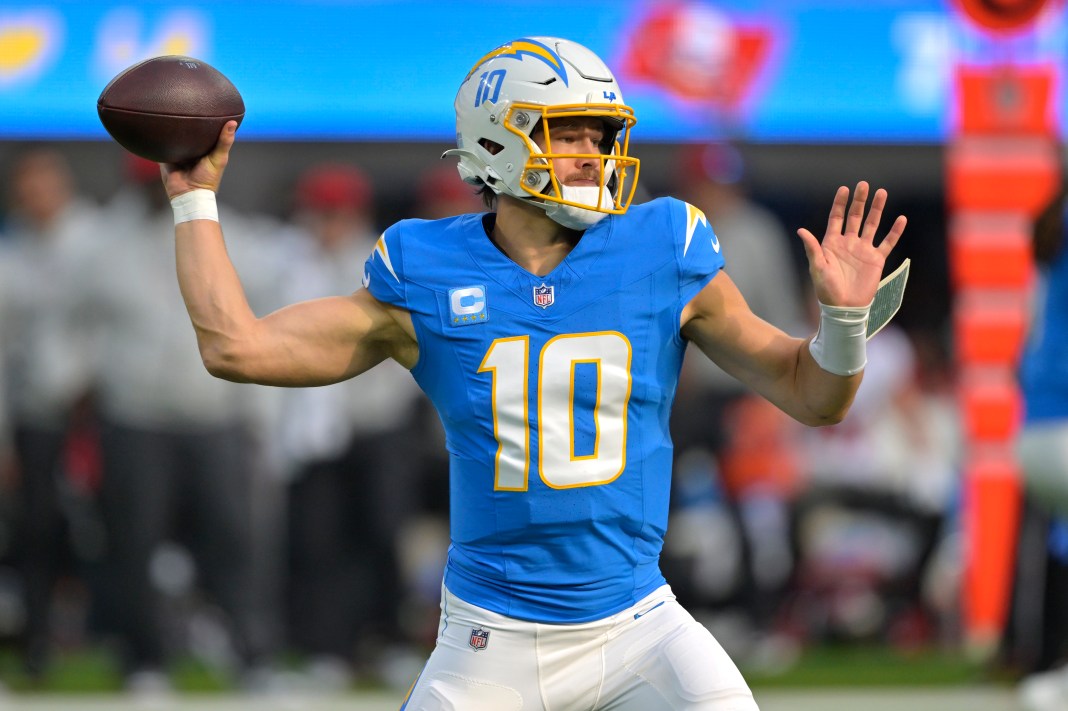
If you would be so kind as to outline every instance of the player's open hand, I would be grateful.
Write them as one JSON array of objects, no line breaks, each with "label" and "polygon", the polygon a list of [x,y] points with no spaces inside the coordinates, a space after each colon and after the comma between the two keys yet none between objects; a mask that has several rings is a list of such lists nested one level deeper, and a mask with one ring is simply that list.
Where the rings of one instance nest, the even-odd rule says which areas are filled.
[{"label": "player's open hand", "polygon": [[206,189],[217,192],[223,173],[228,162],[229,153],[235,141],[236,130],[238,125],[237,121],[229,121],[223,126],[214,149],[192,166],[169,164],[162,165],[162,175],[168,199],[195,189]]},{"label": "player's open hand", "polygon": [[849,201],[849,189],[843,185],[836,193],[822,242],[805,228],[798,229],[798,234],[803,241],[817,298],[824,304],[839,306],[865,306],[873,300],[888,256],[900,238],[906,226],[906,217],[898,216],[884,238],[876,244],[876,238],[887,197],[886,190],[876,190],[865,220],[865,211],[869,190],[868,182],[862,181],[855,186],[851,205]]}]

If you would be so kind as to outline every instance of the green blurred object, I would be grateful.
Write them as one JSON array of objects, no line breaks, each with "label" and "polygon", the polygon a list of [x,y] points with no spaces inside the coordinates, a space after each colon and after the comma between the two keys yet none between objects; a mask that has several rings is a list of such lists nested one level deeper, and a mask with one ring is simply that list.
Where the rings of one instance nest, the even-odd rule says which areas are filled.
[{"label": "green blurred object", "polygon": [[742,668],[751,688],[889,687],[944,687],[998,682],[988,667],[968,660],[962,653],[936,650],[919,650],[904,652],[887,647],[844,645],[836,646],[830,645],[805,650],[796,664],[784,671],[772,673]]},{"label": "green blurred object", "polygon": [[57,655],[47,673],[42,678],[34,678],[26,673],[20,656],[13,650],[0,650],[0,684],[14,692],[43,692],[69,694],[114,692],[121,689],[122,679],[118,663],[112,655],[101,648]]}]

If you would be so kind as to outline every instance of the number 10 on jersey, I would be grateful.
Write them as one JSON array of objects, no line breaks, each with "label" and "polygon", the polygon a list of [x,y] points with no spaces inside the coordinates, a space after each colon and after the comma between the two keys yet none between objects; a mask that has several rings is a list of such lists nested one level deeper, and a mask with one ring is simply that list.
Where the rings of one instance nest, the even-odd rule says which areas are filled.
[{"label": "number 10 on jersey", "polygon": [[[538,433],[538,470],[544,483],[553,488],[570,488],[608,484],[619,476],[626,465],[627,408],[631,390],[631,345],[623,334],[614,331],[559,335],[549,340],[537,355],[537,369],[530,370],[530,343],[528,335],[493,340],[477,372],[492,375],[491,401],[494,436],[498,444],[495,469],[495,490],[527,491],[531,459],[531,421],[528,404],[530,387],[536,388],[536,429]],[[578,412],[577,408],[589,409],[589,405],[580,405],[576,397],[576,370],[581,364],[596,368],[596,390],[591,412]],[[576,453],[576,420],[591,418],[594,430],[592,452]]]}]

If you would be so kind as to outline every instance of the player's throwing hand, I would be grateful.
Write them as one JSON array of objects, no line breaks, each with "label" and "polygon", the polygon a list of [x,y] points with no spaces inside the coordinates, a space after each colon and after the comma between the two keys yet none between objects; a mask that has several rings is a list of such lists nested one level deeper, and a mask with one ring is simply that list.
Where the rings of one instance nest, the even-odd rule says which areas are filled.
[{"label": "player's throwing hand", "polygon": [[222,129],[215,148],[191,167],[168,164],[163,165],[162,172],[164,184],[168,198],[172,199],[181,194],[197,189],[204,189],[217,192],[223,173],[228,162],[229,153],[234,143],[238,122],[229,120]]}]

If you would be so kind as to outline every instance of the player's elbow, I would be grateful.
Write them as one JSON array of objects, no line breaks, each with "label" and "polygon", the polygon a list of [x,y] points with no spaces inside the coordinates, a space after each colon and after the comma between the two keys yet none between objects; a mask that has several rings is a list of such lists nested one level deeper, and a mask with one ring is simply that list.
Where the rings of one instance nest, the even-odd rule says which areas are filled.
[{"label": "player's elbow", "polygon": [[812,427],[823,427],[837,425],[843,421],[848,411],[848,407],[841,410],[827,413],[814,413],[803,423]]},{"label": "player's elbow", "polygon": [[795,382],[795,395],[790,400],[794,405],[791,414],[803,424],[813,427],[823,427],[837,425],[845,419],[853,404],[863,377],[863,371],[849,376],[832,375],[821,369],[808,371]]},{"label": "player's elbow", "polygon": [[248,378],[243,376],[240,370],[232,365],[223,361],[204,359],[204,364],[209,374],[217,378],[233,382],[248,382]]},{"label": "player's elbow", "polygon": [[792,403],[778,403],[781,410],[799,424],[811,427],[823,427],[836,425],[843,421],[848,411],[848,405],[840,408],[827,407],[825,403],[815,404],[800,402]]},{"label": "player's elbow", "polygon": [[214,377],[235,382],[248,382],[250,378],[245,365],[246,359],[242,358],[236,348],[221,341],[207,341],[203,338],[199,342],[199,348],[202,361],[207,371]]},{"label": "player's elbow", "polygon": [[822,400],[817,403],[810,403],[801,417],[797,417],[802,423],[812,427],[823,427],[837,425],[844,420],[850,409],[854,399],[855,391],[841,397],[828,400]]}]

